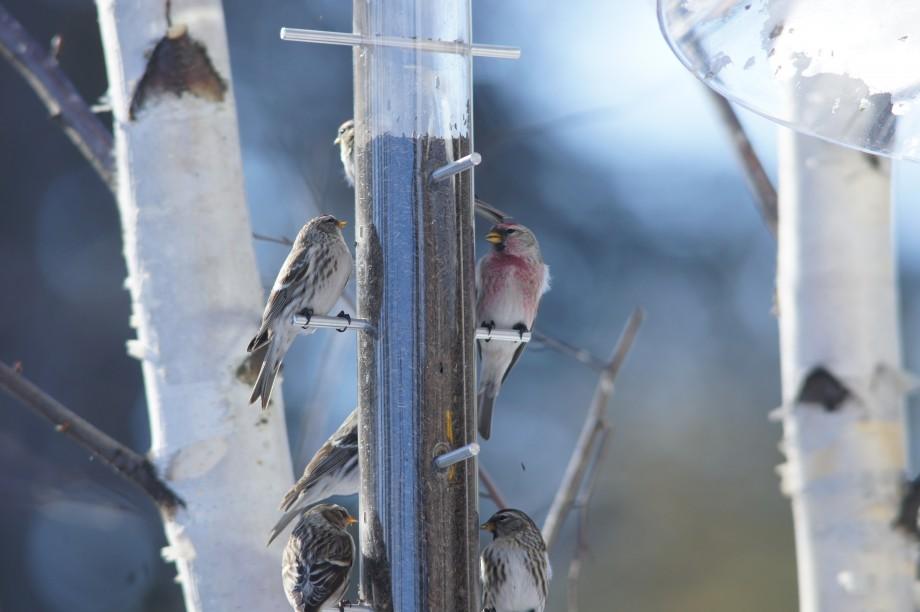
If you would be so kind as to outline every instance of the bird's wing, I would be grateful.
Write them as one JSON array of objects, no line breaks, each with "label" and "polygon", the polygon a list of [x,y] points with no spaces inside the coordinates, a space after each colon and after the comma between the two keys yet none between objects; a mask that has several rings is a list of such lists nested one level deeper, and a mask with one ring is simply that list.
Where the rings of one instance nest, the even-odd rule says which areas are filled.
[{"label": "bird's wing", "polygon": [[304,471],[304,479],[301,488],[305,489],[312,485],[316,480],[327,474],[336,472],[347,463],[357,458],[358,444],[357,410],[354,410],[332,437],[328,446],[324,445],[320,450],[311,460]]},{"label": "bird's wing", "polygon": [[539,294],[541,296],[550,290],[551,286],[551,278],[549,265],[543,264],[543,276]]},{"label": "bird's wing", "polygon": [[319,556],[323,557],[305,566],[299,584],[306,610],[317,610],[333,596],[342,590],[348,578],[353,561],[354,551],[353,540],[347,534],[329,541],[328,548],[324,547]]},{"label": "bird's wing", "polygon": [[509,364],[503,375],[502,380],[503,384],[507,378],[507,377],[514,366],[522,354],[527,344],[522,342],[519,343]]},{"label": "bird's wing", "polygon": [[308,611],[319,610],[342,586],[347,579],[350,571],[350,564],[346,566],[335,563],[325,562],[320,562],[303,569],[298,584],[300,596],[303,602],[304,610]]},{"label": "bird's wing", "polygon": [[292,249],[284,263],[273,286],[263,318],[263,325],[276,320],[281,316],[284,308],[290,304],[292,296],[311,271],[312,264],[315,258],[312,254],[313,244],[304,246],[295,245]]}]

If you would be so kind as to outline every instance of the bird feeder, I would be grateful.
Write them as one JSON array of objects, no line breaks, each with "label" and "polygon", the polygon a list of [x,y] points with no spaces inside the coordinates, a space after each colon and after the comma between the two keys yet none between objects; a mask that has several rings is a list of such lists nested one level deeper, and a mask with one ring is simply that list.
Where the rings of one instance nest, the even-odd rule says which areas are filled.
[{"label": "bird feeder", "polygon": [[659,25],[672,49],[685,66],[711,88],[738,104],[794,130],[866,152],[897,158],[920,160],[920,14],[920,4],[913,0],[856,0],[845,2],[830,0],[658,0]]}]

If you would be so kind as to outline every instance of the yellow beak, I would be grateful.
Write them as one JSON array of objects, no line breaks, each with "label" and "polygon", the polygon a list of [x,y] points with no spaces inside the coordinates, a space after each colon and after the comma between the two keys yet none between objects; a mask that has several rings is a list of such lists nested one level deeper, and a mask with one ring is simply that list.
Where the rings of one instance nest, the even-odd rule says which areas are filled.
[{"label": "yellow beak", "polygon": [[351,525],[357,523],[358,521],[357,519],[351,516],[348,516],[347,520],[346,518],[347,525]]},{"label": "yellow beak", "polygon": [[493,231],[486,234],[485,239],[489,242],[493,244],[497,244],[502,243],[504,239],[502,235],[497,232]]},{"label": "yellow beak", "polygon": [[338,220],[336,223],[337,225],[340,229],[345,227],[347,225],[347,221],[343,220]]},{"label": "yellow beak", "polygon": [[483,531],[484,530],[491,532],[495,532],[495,525],[491,522],[487,522],[482,524],[480,527]]}]

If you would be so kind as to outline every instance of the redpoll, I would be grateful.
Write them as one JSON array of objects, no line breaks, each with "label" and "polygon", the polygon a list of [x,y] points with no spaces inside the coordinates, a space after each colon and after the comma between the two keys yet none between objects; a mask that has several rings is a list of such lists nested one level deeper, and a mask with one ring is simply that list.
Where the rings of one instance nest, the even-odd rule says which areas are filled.
[{"label": "redpoll", "polygon": [[[484,326],[490,328],[508,328],[517,330],[522,334],[530,330],[536,317],[540,298],[549,289],[549,271],[543,261],[537,240],[528,228],[512,222],[495,224],[485,238],[493,245],[493,250],[481,258],[477,267],[477,320]],[[478,344],[481,361],[480,379],[478,393],[479,415],[479,432],[484,439],[490,438],[493,406],[502,384],[525,348],[525,343],[480,340]]]},{"label": "redpoll", "polygon": [[267,406],[276,376],[286,353],[300,331],[291,322],[295,313],[307,316],[328,314],[341,295],[349,278],[353,265],[352,257],[341,232],[346,223],[330,215],[323,215],[310,220],[300,231],[276,279],[263,314],[260,329],[246,349],[252,352],[267,344],[268,348],[250,398],[250,404],[260,398],[263,410]]},{"label": "redpoll", "polygon": [[348,184],[353,187],[355,175],[354,151],[355,128],[353,119],[349,119],[342,124],[338,129],[337,136],[333,143],[339,145],[340,151],[340,157]]},{"label": "redpoll", "polygon": [[282,581],[288,601],[296,612],[318,612],[327,605],[338,605],[347,588],[350,571],[353,563],[355,548],[353,538],[345,529],[357,521],[341,506],[330,504],[321,504],[306,510],[291,535],[284,551],[282,563]]},{"label": "redpoll", "polygon": [[360,486],[360,473],[358,467],[358,418],[356,409],[347,418],[338,429],[322,446],[307,465],[301,477],[286,494],[281,504],[281,509],[286,512],[270,532],[269,545],[285,527],[307,507],[332,496],[357,494]]},{"label": "redpoll", "polygon": [[483,585],[483,609],[487,612],[524,612],[528,611],[543,612],[547,598],[549,583],[552,573],[546,546],[540,531],[528,515],[518,510],[504,509],[497,512],[480,527],[493,533],[493,541],[482,550],[480,561],[481,577]]}]

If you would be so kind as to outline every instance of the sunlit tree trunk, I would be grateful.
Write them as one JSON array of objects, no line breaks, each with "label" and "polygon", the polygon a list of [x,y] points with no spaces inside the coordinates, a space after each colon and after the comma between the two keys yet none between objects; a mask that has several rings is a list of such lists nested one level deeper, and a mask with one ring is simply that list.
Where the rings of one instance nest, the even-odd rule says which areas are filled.
[{"label": "sunlit tree trunk", "polygon": [[904,384],[901,369],[895,265],[892,238],[889,168],[886,161],[784,130],[780,138],[778,297],[782,361],[784,449],[789,462],[782,468],[784,491],[791,497],[795,526],[800,604],[802,612],[893,611],[912,610],[912,546],[902,534],[892,529],[906,460],[903,417]]},{"label": "sunlit tree trunk", "polygon": [[286,606],[281,588],[279,549],[265,549],[266,534],[276,518],[276,505],[292,476],[279,389],[267,414],[247,405],[249,388],[234,375],[260,316],[262,293],[250,237],[250,224],[245,203],[235,107],[230,82],[228,53],[221,0],[174,0],[170,2],[99,0],[98,4],[114,117],[119,203],[137,339],[131,342],[130,352],[142,361],[152,436],[152,454],[162,474],[188,505],[164,521],[170,546],[163,554],[176,562],[188,611],[283,610]]}]

